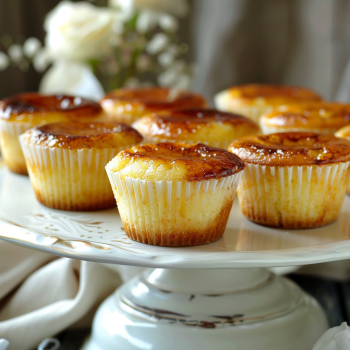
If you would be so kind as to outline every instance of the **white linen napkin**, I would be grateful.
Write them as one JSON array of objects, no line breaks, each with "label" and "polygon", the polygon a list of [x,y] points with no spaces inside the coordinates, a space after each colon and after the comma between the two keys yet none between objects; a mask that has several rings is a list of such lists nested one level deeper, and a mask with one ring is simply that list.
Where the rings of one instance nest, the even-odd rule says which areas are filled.
[{"label": "white linen napkin", "polygon": [[0,350],[7,350],[9,343],[6,339],[0,339]]},{"label": "white linen napkin", "polygon": [[343,322],[340,326],[332,328],[326,331],[321,338],[317,341],[312,350],[350,350],[350,327],[348,327],[346,322]]},{"label": "white linen napkin", "polygon": [[43,339],[53,336],[67,328],[85,326],[90,325],[95,311],[100,303],[122,283],[118,272],[100,264],[63,258],[58,258],[51,255],[20,247],[0,240],[0,337],[5,339],[11,343],[6,350],[27,350],[36,348]]}]

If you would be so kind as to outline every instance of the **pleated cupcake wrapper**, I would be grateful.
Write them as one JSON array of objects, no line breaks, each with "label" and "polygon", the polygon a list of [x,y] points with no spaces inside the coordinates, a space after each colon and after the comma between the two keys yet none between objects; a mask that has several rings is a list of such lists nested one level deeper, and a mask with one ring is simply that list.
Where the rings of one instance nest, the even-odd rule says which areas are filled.
[{"label": "pleated cupcake wrapper", "polygon": [[[219,239],[223,232],[219,233],[217,237],[212,238],[214,232],[205,232],[209,237],[203,237],[200,233],[196,239],[189,241],[188,232],[193,232],[193,228],[201,222],[196,222],[199,213],[203,213],[201,224],[206,222],[210,223],[210,215],[214,217],[221,208],[225,199],[229,198],[231,206],[242,172],[225,178],[191,182],[181,181],[155,181],[141,180],[128,177],[121,177],[119,173],[113,173],[107,167],[107,173],[118,203],[118,207],[125,230],[129,237],[139,242],[163,246],[190,245],[202,244]],[[223,219],[225,227],[229,214],[228,210],[227,217]],[[176,237],[171,233],[177,231]],[[188,220],[192,224],[187,224]]]},{"label": "pleated cupcake wrapper", "polygon": [[[21,138],[21,144],[27,163],[30,178],[38,199],[41,203],[49,207],[64,210],[96,210],[114,206],[115,200],[107,177],[104,168],[106,164],[124,148],[96,149],[66,149],[27,145]],[[132,146],[126,146],[127,149]]]},{"label": "pleated cupcake wrapper", "polygon": [[259,121],[262,114],[271,112],[275,108],[271,105],[267,104],[265,98],[257,98],[254,103],[250,105],[248,104],[244,105],[244,104],[233,103],[232,99],[231,99],[229,91],[226,90],[219,93],[214,97],[214,102],[216,107],[220,110],[228,111],[234,113],[240,114],[247,117],[255,122],[260,126]]},{"label": "pleated cupcake wrapper", "polygon": [[261,103],[261,104],[242,106],[232,106],[231,109],[234,113],[240,114],[247,117],[255,122],[259,125],[260,125],[259,121],[262,114],[268,113],[272,111],[273,110],[273,106],[269,105],[264,104],[266,103]]},{"label": "pleated cupcake wrapper", "polygon": [[282,127],[276,127],[264,125],[261,121],[260,123],[260,127],[264,135],[265,134],[269,134],[283,132],[311,132],[323,134],[335,134],[333,133],[337,130],[329,130],[329,132],[324,132],[328,129],[320,129],[302,128]]},{"label": "pleated cupcake wrapper", "polygon": [[[26,173],[25,169],[26,169],[25,161],[19,140],[19,136],[32,127],[32,124],[28,123],[20,123],[8,121],[4,121],[0,120],[0,140],[1,150],[4,157],[5,162],[10,169],[15,172],[20,173]],[[4,134],[4,136],[1,135]]]},{"label": "pleated cupcake wrapper", "polygon": [[118,107],[119,109],[119,106],[109,105],[103,104],[102,106],[107,116],[107,119],[114,122],[124,123],[128,125],[130,125],[136,120],[140,117],[136,116],[135,116],[131,113],[126,113],[124,112],[120,113]]},{"label": "pleated cupcake wrapper", "polygon": [[[242,178],[238,192],[239,199],[243,213],[249,218],[262,224],[271,225],[271,217],[274,217],[276,213],[276,205],[280,205],[280,220],[289,222],[288,226],[289,228],[302,226],[303,217],[310,221],[318,205],[320,211],[324,213],[324,219],[327,220],[327,210],[330,215],[337,216],[341,207],[344,198],[346,186],[348,182],[349,162],[329,165],[315,166],[294,166],[290,167],[274,166],[264,166],[252,164],[247,164]],[[295,221],[293,224],[293,217]]]},{"label": "pleated cupcake wrapper", "polygon": [[[146,143],[154,144],[166,142],[181,142],[187,144],[194,144],[201,143],[209,146],[209,144],[207,141],[199,140],[195,141],[187,140],[178,140],[172,139],[174,140],[164,139],[159,139],[146,136],[144,136],[144,140],[143,140],[142,144],[148,144]],[[221,141],[211,142],[210,145],[212,147],[227,149],[232,140],[231,139],[228,143],[227,141],[227,147],[223,146],[224,142]]]}]

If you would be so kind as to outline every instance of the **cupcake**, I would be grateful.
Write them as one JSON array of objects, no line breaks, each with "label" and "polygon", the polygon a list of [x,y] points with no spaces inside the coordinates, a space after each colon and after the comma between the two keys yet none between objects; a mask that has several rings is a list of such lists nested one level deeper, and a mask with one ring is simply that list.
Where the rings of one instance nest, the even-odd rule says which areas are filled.
[{"label": "cupcake", "polygon": [[108,164],[106,168],[118,206],[119,211],[127,236],[136,241],[148,244],[164,246],[174,246],[199,245],[213,242],[221,238],[224,232],[232,205],[237,185],[245,164],[236,156],[224,150],[207,146],[202,144],[189,145],[182,143],[161,143],[156,145],[147,144],[138,146],[122,151]]},{"label": "cupcake", "polygon": [[242,212],[250,220],[259,224],[289,229],[298,229],[319,227],[335,221],[339,215],[344,198],[349,177],[350,141],[329,135],[323,135],[312,133],[295,133],[291,132],[247,137],[233,142],[229,147],[229,151],[239,156],[247,165],[237,192]]},{"label": "cupcake", "polygon": [[243,136],[254,135],[259,133],[259,127],[252,121],[239,115],[223,112],[213,109],[189,108],[183,109],[176,109],[168,111],[163,111],[150,114],[141,118],[134,123],[133,127],[141,133],[144,137],[146,142],[152,143],[167,142],[203,143],[213,147],[218,147],[226,150],[232,141]]},{"label": "cupcake", "polygon": [[191,92],[180,91],[175,89],[171,89],[158,87],[154,87],[150,88],[126,89],[118,89],[110,92],[99,102],[109,116],[111,120],[131,125],[135,121],[145,115],[150,113],[177,108],[197,107],[201,108],[207,106],[207,102],[201,95]]},{"label": "cupcake", "polygon": [[249,84],[232,87],[217,94],[214,98],[215,105],[218,109],[243,115],[251,119],[257,123],[259,123],[259,119],[262,114],[272,111],[276,107],[287,104],[297,103],[305,101],[319,101],[323,99],[315,92],[309,89],[289,86],[277,85],[255,84]]},{"label": "cupcake", "polygon": [[[336,137],[344,138],[348,140],[350,140],[350,125],[349,125],[347,126],[346,126],[337,131],[335,134]],[[350,196],[350,180],[347,185],[347,194],[349,194]]]},{"label": "cupcake", "polygon": [[105,115],[98,103],[83,98],[63,95],[42,95],[38,93],[23,93],[6,98],[0,101],[0,141],[2,153],[6,164],[10,171],[20,174],[27,175],[27,170],[18,137],[27,130],[35,126],[50,123],[69,121],[73,118],[79,118],[79,120],[90,121],[100,120]]},{"label": "cupcake", "polygon": [[295,131],[300,132],[312,132],[324,134],[329,134],[333,135],[337,130],[346,125],[350,125],[350,104],[345,104],[319,101],[321,102],[304,103],[293,105],[289,105],[280,107],[271,112],[262,115],[260,119],[260,125],[263,133],[267,134],[271,133]]},{"label": "cupcake", "polygon": [[115,200],[104,169],[107,163],[122,150],[130,147],[142,141],[142,137],[137,131],[126,125],[115,123],[98,122],[90,123],[69,122],[48,124],[31,129],[20,136],[20,140],[27,166],[32,186],[39,202],[48,207],[56,209],[75,211],[87,211],[105,209],[115,206]]}]

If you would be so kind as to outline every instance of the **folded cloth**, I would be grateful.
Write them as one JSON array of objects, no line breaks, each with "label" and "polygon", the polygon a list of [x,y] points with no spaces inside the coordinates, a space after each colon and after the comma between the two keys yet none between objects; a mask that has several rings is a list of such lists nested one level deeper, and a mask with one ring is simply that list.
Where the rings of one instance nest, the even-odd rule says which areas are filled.
[{"label": "folded cloth", "polygon": [[313,350],[350,350],[350,327],[348,327],[346,322],[343,322],[340,326],[332,328],[326,331],[322,336],[316,343],[312,349]]},{"label": "folded cloth", "polygon": [[122,283],[118,272],[101,264],[56,257],[14,245],[0,240],[0,338],[8,340],[10,344],[7,350],[27,350],[36,348],[43,339],[50,337],[70,327],[77,327],[90,325],[95,311],[100,303]]},{"label": "folded cloth", "polygon": [[9,343],[6,339],[0,339],[0,350],[7,350]]}]

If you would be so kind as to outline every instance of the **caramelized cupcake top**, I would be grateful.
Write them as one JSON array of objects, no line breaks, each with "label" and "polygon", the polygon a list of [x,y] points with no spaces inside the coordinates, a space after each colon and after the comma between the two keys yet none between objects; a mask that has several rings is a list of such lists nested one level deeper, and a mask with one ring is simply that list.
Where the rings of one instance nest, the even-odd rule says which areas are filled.
[{"label": "caramelized cupcake top", "polygon": [[29,130],[21,136],[22,141],[30,145],[37,145],[45,147],[68,149],[99,148],[118,148],[122,146],[129,146],[141,142],[143,138],[137,131],[129,126],[122,124],[110,122],[107,123],[103,122],[85,123],[77,122],[68,122],[66,123],[60,123],[48,124],[38,127]]},{"label": "caramelized cupcake top", "polygon": [[335,103],[329,102],[321,102],[305,103],[294,105],[282,106],[272,112],[264,114],[261,118],[261,123],[268,126],[279,127],[299,128],[308,129],[338,129],[346,125],[350,124],[350,104]]},{"label": "caramelized cupcake top", "polygon": [[350,140],[350,125],[346,125],[348,126],[343,127],[336,132],[335,135],[337,137],[348,139]]},{"label": "caramelized cupcake top", "polygon": [[252,121],[240,115],[222,112],[214,109],[190,108],[184,109],[176,109],[169,111],[164,111],[148,115],[143,117],[134,123],[134,127],[145,136],[157,137],[161,139],[168,139],[170,140],[207,142],[220,140],[226,137],[233,139],[232,136],[237,127],[242,126],[246,129],[241,131],[246,135],[253,134],[257,134],[259,130],[258,126]]},{"label": "caramelized cupcake top", "polygon": [[263,165],[273,166],[318,165],[350,161],[350,141],[330,135],[322,135],[314,133],[290,132],[288,133],[280,133],[247,137],[234,141],[229,147],[229,151],[239,156],[244,162]]},{"label": "caramelized cupcake top", "polygon": [[245,84],[247,85],[234,86],[225,91],[227,94],[227,99],[234,100],[238,100],[247,104],[255,103],[261,100],[271,105],[278,105],[289,102],[308,101],[315,101],[322,100],[321,96],[309,89],[305,88],[291,86],[279,85],[257,84]]},{"label": "caramelized cupcake top", "polygon": [[112,105],[117,105],[117,114],[130,113],[140,116],[156,111],[178,108],[191,107],[207,107],[207,102],[201,95],[191,92],[180,91],[173,89],[157,87],[152,87],[148,88],[124,89],[118,89],[110,92],[101,100],[101,104],[105,109]]},{"label": "caramelized cupcake top", "polygon": [[100,117],[103,115],[103,111],[100,105],[94,101],[83,98],[66,95],[44,95],[32,92],[34,93],[24,93],[5,98],[0,101],[0,119],[12,121],[25,122],[29,121],[39,125],[42,121],[49,122],[63,121],[63,119],[69,120],[75,117],[86,120],[92,120]]},{"label": "caramelized cupcake top", "polygon": [[136,178],[142,180],[150,180],[159,181],[163,180],[172,181],[198,181],[216,179],[232,175],[241,171],[244,169],[244,163],[240,158],[224,150],[208,146],[201,144],[189,145],[182,143],[160,143],[156,145],[149,144],[136,146],[130,149],[120,152],[107,166],[107,170],[114,172],[118,172],[121,176]]}]

